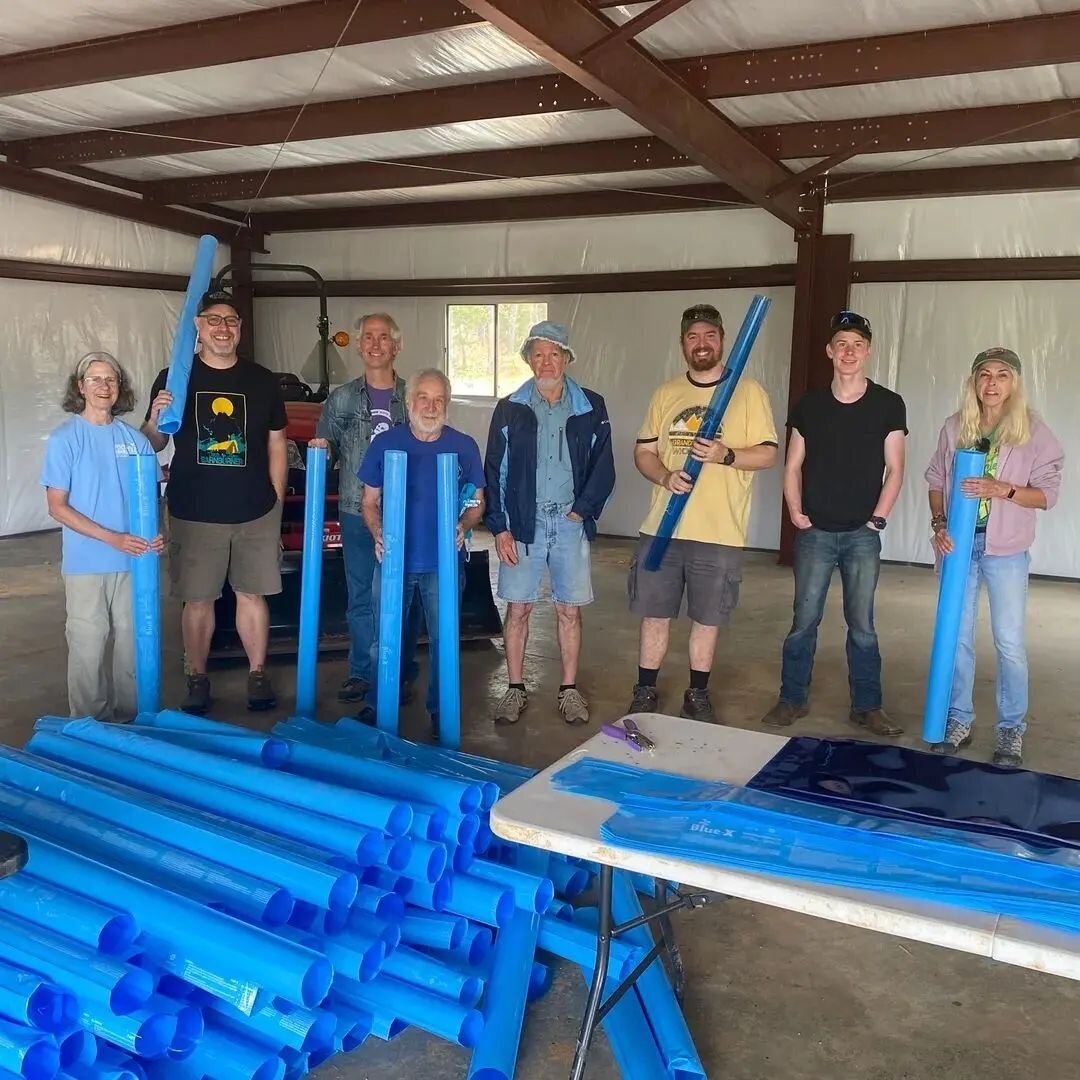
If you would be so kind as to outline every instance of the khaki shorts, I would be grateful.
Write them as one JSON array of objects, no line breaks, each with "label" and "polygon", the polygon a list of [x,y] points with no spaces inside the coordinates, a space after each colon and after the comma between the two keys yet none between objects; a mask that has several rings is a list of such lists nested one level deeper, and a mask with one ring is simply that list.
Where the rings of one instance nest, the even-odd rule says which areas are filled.
[{"label": "khaki shorts", "polygon": [[169,517],[169,572],[172,596],[184,602],[211,602],[220,597],[226,577],[235,592],[259,596],[275,595],[281,592],[281,503],[277,503],[266,515],[248,522],[233,524],[196,522]]}]

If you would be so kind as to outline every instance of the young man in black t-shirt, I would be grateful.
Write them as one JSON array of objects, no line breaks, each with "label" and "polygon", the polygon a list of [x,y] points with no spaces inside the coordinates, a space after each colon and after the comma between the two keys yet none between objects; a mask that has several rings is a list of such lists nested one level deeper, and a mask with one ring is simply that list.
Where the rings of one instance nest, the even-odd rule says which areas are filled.
[{"label": "young man in black t-shirt", "polygon": [[873,615],[874,596],[879,574],[882,530],[902,488],[905,458],[906,412],[902,397],[866,378],[864,368],[871,351],[872,331],[869,321],[852,311],[842,311],[832,320],[832,337],[826,350],[835,372],[830,387],[808,392],[794,407],[788,422],[790,434],[783,490],[791,519],[796,527],[794,619],[784,645],[779,701],[762,720],[769,726],[786,727],[807,713],[817,634],[834,568],[839,566],[843,588],[852,722],[877,735],[894,737],[903,733],[882,710],[881,661]]},{"label": "young man in black t-shirt", "polygon": [[[169,511],[169,567],[173,595],[183,601],[182,630],[189,670],[187,694],[180,708],[195,713],[205,712],[211,701],[206,662],[215,625],[214,605],[228,576],[237,599],[236,626],[249,661],[248,708],[270,709],[277,703],[265,666],[270,618],[265,597],[280,592],[280,522],[287,478],[286,412],[278,380],[272,372],[256,364],[237,360],[241,321],[229,293],[208,293],[202,300],[196,320],[200,347],[193,361],[181,425],[174,438],[175,449],[166,493]],[[158,430],[159,413],[172,401],[165,368],[157,375],[142,430],[158,453],[168,445],[169,437]]]}]

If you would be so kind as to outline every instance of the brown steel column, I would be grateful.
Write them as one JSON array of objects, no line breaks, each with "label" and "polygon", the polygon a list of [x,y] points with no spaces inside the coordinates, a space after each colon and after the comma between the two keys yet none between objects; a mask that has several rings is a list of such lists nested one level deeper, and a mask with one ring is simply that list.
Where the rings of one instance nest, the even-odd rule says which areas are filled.
[{"label": "brown steel column", "polygon": [[254,298],[251,269],[251,250],[234,245],[231,249],[231,260],[233,267],[231,278],[231,288],[242,323],[241,336],[237,351],[238,358],[245,361],[255,361],[255,335]]},{"label": "brown steel column", "polygon": [[[832,366],[824,351],[829,338],[831,316],[848,305],[852,272],[851,255],[853,238],[851,234],[822,235],[820,229],[798,234],[793,331],[788,402],[788,412],[808,390],[828,386],[832,377]],[[794,529],[784,504],[781,510],[780,564],[790,566],[793,562]]]}]

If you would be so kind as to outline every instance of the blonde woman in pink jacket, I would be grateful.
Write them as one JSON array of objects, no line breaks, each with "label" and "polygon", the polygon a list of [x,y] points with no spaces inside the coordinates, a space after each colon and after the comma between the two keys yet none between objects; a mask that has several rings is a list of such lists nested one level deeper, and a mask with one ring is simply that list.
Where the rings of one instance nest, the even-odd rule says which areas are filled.
[{"label": "blonde woman in pink jacket", "polygon": [[961,408],[944,423],[934,455],[926,472],[935,552],[939,559],[954,548],[946,529],[946,493],[951,490],[953,461],[956,449],[981,449],[987,454],[985,476],[962,481],[964,496],[980,500],[973,552],[961,620],[956,664],[944,741],[932,749],[951,754],[970,743],[974,720],[975,630],[980,586],[985,584],[989,598],[992,634],[997,655],[997,733],[993,762],[1004,766],[1020,766],[1028,703],[1028,671],[1025,638],[1029,551],[1035,537],[1037,511],[1052,509],[1058,498],[1065,454],[1053,433],[1026,405],[1021,362],[1015,351],[995,347],[978,353],[963,389]]}]

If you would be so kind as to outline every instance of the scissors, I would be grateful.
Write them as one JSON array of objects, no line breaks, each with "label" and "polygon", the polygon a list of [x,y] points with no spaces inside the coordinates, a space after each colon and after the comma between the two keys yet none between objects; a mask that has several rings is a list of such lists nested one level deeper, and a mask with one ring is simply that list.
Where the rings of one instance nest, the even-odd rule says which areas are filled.
[{"label": "scissors", "polygon": [[635,751],[654,751],[655,743],[642,733],[633,720],[629,717],[624,717],[621,722],[622,728],[615,724],[603,724],[600,729],[604,734],[628,743]]}]

